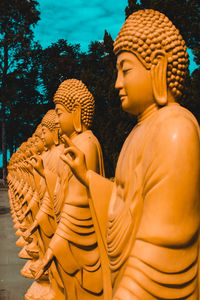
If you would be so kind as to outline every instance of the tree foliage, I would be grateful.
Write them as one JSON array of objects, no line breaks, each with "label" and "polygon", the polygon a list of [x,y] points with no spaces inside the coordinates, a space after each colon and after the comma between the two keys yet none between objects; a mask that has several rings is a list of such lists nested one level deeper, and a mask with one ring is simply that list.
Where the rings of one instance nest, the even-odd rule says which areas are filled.
[{"label": "tree foliage", "polygon": [[[14,82],[16,83],[22,74],[22,68],[23,64],[27,65],[29,53],[31,50],[32,37],[33,37],[32,27],[36,24],[39,19],[39,12],[37,9],[38,1],[30,0],[1,0],[0,5],[0,90],[1,112],[1,131],[3,159],[3,178],[5,183],[6,171],[6,156],[7,152],[6,135],[6,125],[11,122],[9,116],[9,122],[7,122],[7,116],[10,115],[11,111],[16,100],[16,90],[14,86]],[[11,88],[13,94],[9,92]]]}]

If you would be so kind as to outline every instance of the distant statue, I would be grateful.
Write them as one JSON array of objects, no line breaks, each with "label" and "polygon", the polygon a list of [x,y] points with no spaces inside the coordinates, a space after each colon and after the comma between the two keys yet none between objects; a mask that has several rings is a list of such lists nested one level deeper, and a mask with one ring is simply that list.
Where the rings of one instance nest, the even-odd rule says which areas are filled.
[{"label": "distant statue", "polygon": [[200,152],[199,129],[198,123],[192,114],[177,103],[182,93],[185,77],[188,70],[188,57],[184,40],[177,29],[165,15],[156,11],[147,9],[138,11],[129,16],[125,22],[114,43],[114,51],[117,56],[117,70],[116,89],[118,89],[123,110],[138,117],[138,123],[128,136],[122,148],[117,164],[114,183],[96,174],[84,161],[84,156],[73,141],[68,140],[69,147],[61,158],[69,165],[76,176],[88,189],[94,208],[94,214],[97,218],[100,228],[101,235],[104,239],[109,260],[110,276],[108,272],[106,286],[112,285],[112,292],[109,288],[103,299],[125,300],[148,299],[184,299],[197,300],[199,296],[198,286],[199,242],[198,244],[199,230],[200,192],[199,188],[200,176]]},{"label": "distant statue", "polygon": [[[58,120],[55,110],[49,110],[45,115],[41,121],[42,131],[42,139],[46,148],[45,156],[41,157],[37,155],[32,156],[31,159],[32,165],[40,176],[39,190],[40,200],[39,208],[31,225],[24,234],[25,239],[29,239],[34,232],[36,232],[39,240],[41,239],[40,248],[36,249],[30,245],[27,247],[28,252],[34,252],[38,251],[38,259],[32,262],[29,267],[33,275],[40,264],[44,254],[55,231],[56,227],[56,221],[53,206],[53,200],[51,197],[51,193],[48,189],[54,190],[56,185],[58,174],[58,162],[60,158],[60,155],[63,151],[63,144],[59,145],[58,138]],[[46,299],[64,299],[63,288],[64,288],[61,279],[59,282],[61,287],[59,288],[52,275],[51,269],[44,283],[44,279],[39,282],[34,282],[33,284],[26,294],[26,299]],[[45,173],[48,173],[49,182],[47,183],[45,179]],[[55,276],[55,267],[52,266],[54,274]],[[56,277],[60,277],[57,273]],[[47,284],[48,278],[50,282]]]},{"label": "distant statue", "polygon": [[[57,222],[57,227],[54,235],[51,240],[45,255],[36,275],[36,279],[40,277],[44,271],[48,269],[53,260],[64,284],[65,299],[82,300],[104,299],[102,267],[99,250],[99,243],[96,231],[98,226],[92,218],[90,203],[86,187],[76,179],[68,166],[61,160],[59,166],[59,177],[55,188],[53,200],[54,210]],[[92,95],[84,84],[80,80],[70,79],[62,82],[55,94],[54,99],[55,104],[61,131],[61,138],[68,148],[67,139],[72,140],[75,145],[85,153],[86,163],[89,168],[102,175],[104,174],[103,162],[101,149],[98,141],[90,129],[92,122],[94,111],[94,100]],[[48,175],[44,170],[47,183],[48,181]]]}]

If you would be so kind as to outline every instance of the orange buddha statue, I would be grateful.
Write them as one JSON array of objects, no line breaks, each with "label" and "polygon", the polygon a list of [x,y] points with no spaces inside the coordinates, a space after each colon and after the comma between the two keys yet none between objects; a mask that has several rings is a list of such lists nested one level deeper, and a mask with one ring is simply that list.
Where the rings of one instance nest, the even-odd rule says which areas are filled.
[{"label": "orange buddha statue", "polygon": [[[54,235],[51,240],[41,265],[36,275],[36,279],[40,277],[43,272],[48,269],[54,260],[64,286],[65,299],[81,300],[88,299],[103,299],[103,289],[101,264],[95,225],[92,218],[89,202],[87,190],[83,184],[79,182],[68,167],[61,159],[59,167],[59,176],[54,193],[54,210],[57,222],[57,227]],[[94,111],[94,100],[92,95],[84,84],[80,80],[72,79],[68,79],[61,84],[55,94],[54,100],[59,121],[62,139],[68,148],[66,142],[67,136],[86,154],[86,162],[89,168],[102,175],[104,174],[104,170],[101,149],[98,141],[89,128],[91,127]],[[48,175],[44,169],[47,182],[48,182]]]},{"label": "orange buddha statue", "polygon": [[[39,193],[40,197],[40,206],[35,217],[33,222],[23,236],[28,240],[34,232],[38,234],[42,242],[42,246],[38,251],[38,259],[34,261],[28,266],[34,276],[36,268],[40,265],[43,256],[55,231],[56,225],[55,217],[53,207],[53,200],[49,188],[54,191],[58,175],[58,162],[60,158],[60,155],[63,151],[63,145],[58,143],[58,128],[57,115],[55,110],[49,110],[45,115],[41,121],[42,129],[42,139],[46,149],[45,157],[41,157],[37,155],[32,156],[31,160],[37,174],[38,173],[41,179],[39,185],[39,190],[43,188],[43,194]],[[46,277],[46,280],[42,280],[38,282],[34,282],[25,295],[26,300],[47,299],[64,299],[63,288],[62,282],[60,280],[60,289],[53,277],[59,278],[59,274],[55,274],[55,267],[52,266],[49,273]],[[50,183],[46,181],[45,173],[48,173],[48,180]],[[28,252],[33,250],[36,253],[35,246],[34,249],[28,249]],[[53,271],[54,276],[51,275]]]},{"label": "orange buddha statue", "polygon": [[62,158],[71,168],[76,177],[87,187],[94,206],[94,214],[97,218],[109,261],[108,265],[110,272],[104,274],[108,281],[104,283],[108,288],[104,299],[122,300],[185,299],[195,300],[199,299],[199,242],[200,164],[199,156],[200,152],[199,127],[197,121],[189,111],[178,104],[183,88],[185,76],[188,68],[188,56],[185,43],[178,30],[164,14],[156,11],[147,9],[138,11],[129,16],[122,27],[114,43],[114,52],[117,56],[117,71],[116,88],[119,92],[123,110],[138,117],[138,123],[133,129],[127,138],[122,148],[117,164],[114,183],[98,175],[84,163],[84,154],[68,139],[69,148],[65,150]]}]

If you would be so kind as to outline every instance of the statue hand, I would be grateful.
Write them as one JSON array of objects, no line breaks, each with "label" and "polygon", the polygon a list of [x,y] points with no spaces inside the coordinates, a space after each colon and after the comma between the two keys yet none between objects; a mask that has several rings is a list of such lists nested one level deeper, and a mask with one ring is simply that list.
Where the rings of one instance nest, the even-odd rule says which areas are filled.
[{"label": "statue hand", "polygon": [[42,158],[38,155],[35,154],[35,155],[31,157],[30,162],[30,163],[40,175],[44,177],[44,169],[43,162]]},{"label": "statue hand", "polygon": [[87,168],[85,158],[85,154],[77,148],[77,146],[65,135],[62,136],[62,137],[65,141],[65,146],[66,144],[69,146],[68,148],[64,150],[64,154],[59,157],[63,160],[63,161],[69,165],[72,171],[79,181],[88,187],[89,183],[88,184],[87,172]]},{"label": "statue hand", "polygon": [[31,232],[30,228],[29,228],[23,233],[23,237],[25,241],[28,241],[29,240],[32,233]]},{"label": "statue hand", "polygon": [[31,235],[37,230],[38,224],[37,220],[36,219],[32,224],[23,234],[23,238],[27,241],[29,241],[31,238],[32,240]]},{"label": "statue hand", "polygon": [[22,214],[18,219],[19,222],[22,223],[25,217],[25,214]]},{"label": "statue hand", "polygon": [[50,266],[52,262],[54,255],[51,249],[49,248],[48,248],[42,260],[42,262],[39,268],[36,272],[35,275],[35,280],[38,280],[43,274]]},{"label": "statue hand", "polygon": [[31,164],[30,165],[30,160],[26,160],[25,163],[26,161],[26,166],[27,170],[31,173],[33,172],[33,168]]}]

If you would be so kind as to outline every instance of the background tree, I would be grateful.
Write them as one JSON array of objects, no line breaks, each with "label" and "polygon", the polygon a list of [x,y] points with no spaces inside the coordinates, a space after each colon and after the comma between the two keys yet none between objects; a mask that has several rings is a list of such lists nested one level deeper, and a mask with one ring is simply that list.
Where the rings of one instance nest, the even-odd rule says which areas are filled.
[{"label": "background tree", "polygon": [[13,99],[8,105],[9,111],[9,115],[8,119],[6,123],[7,135],[7,141],[8,147],[11,153],[26,139],[32,135],[35,124],[38,124],[46,110],[45,99],[40,89],[40,75],[39,71],[40,67],[40,62],[37,53],[41,48],[39,45],[35,44],[32,50],[27,53],[28,57],[24,57],[23,63],[21,63],[17,70],[8,76],[8,80],[7,81],[8,87],[5,92],[6,92],[6,99]]},{"label": "background tree", "polygon": [[17,78],[17,71],[24,60],[25,52],[30,50],[32,38],[33,36],[32,27],[36,24],[39,19],[39,12],[37,9],[38,1],[30,0],[31,1],[25,0],[1,0],[0,3],[0,90],[1,112],[2,145],[3,159],[3,179],[5,184],[6,178],[6,167],[7,161],[6,156],[7,152],[6,139],[6,121],[7,115],[10,111],[9,107],[14,99],[12,98],[8,98],[7,90],[9,89],[8,83],[10,83],[11,79]]},{"label": "background tree", "polygon": [[55,43],[43,50],[41,49],[38,54],[40,63],[40,87],[43,93],[46,100],[49,104],[49,109],[54,104],[52,100],[55,92],[62,81],[68,78],[78,78],[80,73],[80,44],[73,45],[69,44],[66,40],[60,39]]}]

